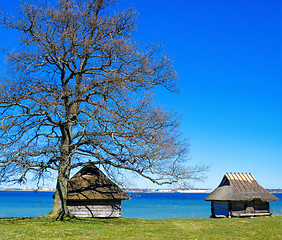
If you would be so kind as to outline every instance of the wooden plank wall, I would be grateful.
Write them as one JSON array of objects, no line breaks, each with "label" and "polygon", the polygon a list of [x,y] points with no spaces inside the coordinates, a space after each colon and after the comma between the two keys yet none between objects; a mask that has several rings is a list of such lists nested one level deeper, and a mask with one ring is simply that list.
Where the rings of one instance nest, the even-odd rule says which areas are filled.
[{"label": "wooden plank wall", "polygon": [[269,203],[267,202],[258,202],[256,203],[255,201],[254,205],[254,209],[256,213],[270,213]]},{"label": "wooden plank wall", "polygon": [[119,203],[104,202],[98,203],[86,203],[80,202],[82,203],[78,203],[72,202],[74,203],[68,203],[68,209],[70,213],[71,214],[77,217],[86,217],[93,218],[91,217],[100,218],[113,218],[120,217],[121,215],[121,204]]},{"label": "wooden plank wall", "polygon": [[243,202],[232,202],[231,204],[232,208],[231,206],[232,213],[239,213],[237,214],[245,213],[245,203]]},{"label": "wooden plank wall", "polygon": [[213,211],[214,215],[225,216],[223,215],[228,216],[229,216],[229,213],[228,202],[213,202]]},{"label": "wooden plank wall", "polygon": [[229,202],[225,202],[213,201],[211,207],[212,205],[212,216],[218,217],[229,216],[229,210],[230,212],[230,216],[236,217],[241,216],[266,216],[271,215],[268,202],[254,202],[256,201],[248,202],[243,202],[236,201],[238,202],[230,202],[230,204],[227,203]]}]

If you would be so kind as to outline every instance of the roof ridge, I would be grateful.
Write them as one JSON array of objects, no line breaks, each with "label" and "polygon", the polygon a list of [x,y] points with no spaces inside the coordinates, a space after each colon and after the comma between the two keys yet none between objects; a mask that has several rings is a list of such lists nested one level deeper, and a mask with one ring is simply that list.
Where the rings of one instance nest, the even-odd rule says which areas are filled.
[{"label": "roof ridge", "polygon": [[247,180],[247,184],[251,187],[249,188],[252,189],[254,191],[256,191],[255,186],[254,188],[253,184],[255,180],[253,176],[249,173],[250,174],[246,173],[245,176]]},{"label": "roof ridge", "polygon": [[239,184],[235,181],[235,178],[231,172],[230,173],[226,173],[227,177],[229,181],[238,191],[242,191],[241,187],[239,186],[241,185],[237,185]]},{"label": "roof ridge", "polygon": [[234,173],[237,177],[239,181],[238,181],[242,187],[242,191],[247,191],[248,193],[250,189],[249,188],[249,182],[244,179],[245,175],[244,177],[244,174],[242,174],[238,173],[238,175],[235,173]]},{"label": "roof ridge", "polygon": [[238,191],[255,192],[259,192],[263,191],[263,189],[258,183],[255,179],[253,175],[250,173],[243,173],[229,172],[231,173],[226,173],[225,175],[229,181]]}]

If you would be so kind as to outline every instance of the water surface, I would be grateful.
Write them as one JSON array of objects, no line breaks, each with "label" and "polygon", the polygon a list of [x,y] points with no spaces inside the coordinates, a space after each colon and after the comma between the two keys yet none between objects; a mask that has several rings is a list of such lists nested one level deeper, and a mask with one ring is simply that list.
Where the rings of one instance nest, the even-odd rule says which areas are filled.
[{"label": "water surface", "polygon": [[[130,199],[126,201],[122,201],[122,217],[133,218],[153,218],[157,219],[162,218],[208,218],[210,215],[210,203],[203,200],[209,194],[205,193],[130,193]],[[0,191],[0,217],[32,217],[46,215],[51,211],[53,204],[52,192],[15,191]],[[277,202],[270,203],[271,210],[273,214],[282,214],[282,193],[273,194],[281,200]]]}]

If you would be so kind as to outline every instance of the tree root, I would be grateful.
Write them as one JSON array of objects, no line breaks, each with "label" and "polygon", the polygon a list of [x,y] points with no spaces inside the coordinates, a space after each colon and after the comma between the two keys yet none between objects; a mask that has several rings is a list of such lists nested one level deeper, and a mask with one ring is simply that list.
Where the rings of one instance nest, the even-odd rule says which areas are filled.
[{"label": "tree root", "polygon": [[69,221],[73,219],[77,219],[76,218],[75,216],[68,213],[66,213],[63,211],[61,211],[61,212],[57,214],[51,213],[47,214],[46,216],[54,218],[57,221]]}]

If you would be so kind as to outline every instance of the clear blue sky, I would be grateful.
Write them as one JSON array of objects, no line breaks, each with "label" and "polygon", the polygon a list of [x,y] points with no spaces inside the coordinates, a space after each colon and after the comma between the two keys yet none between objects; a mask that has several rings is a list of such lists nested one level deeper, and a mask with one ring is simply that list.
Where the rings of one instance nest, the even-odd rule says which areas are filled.
[{"label": "clear blue sky", "polygon": [[[193,182],[193,187],[213,188],[218,185],[225,172],[251,172],[262,186],[268,188],[282,188],[282,90],[281,67],[281,4],[279,0],[228,0],[177,0],[173,1],[165,0],[121,0],[121,6],[132,6],[139,12],[136,38],[140,41],[146,43],[153,43],[162,42],[166,52],[175,62],[175,68],[179,75],[179,86],[183,91],[179,94],[174,94],[158,90],[156,99],[168,108],[172,108],[183,113],[182,119],[184,136],[189,138],[191,146],[190,155],[190,164],[205,164],[210,166],[206,182]],[[1,30],[0,48],[9,39],[16,36]],[[16,0],[1,2],[1,8],[11,10],[17,5]],[[153,187],[141,180],[136,186],[143,187]]]}]

